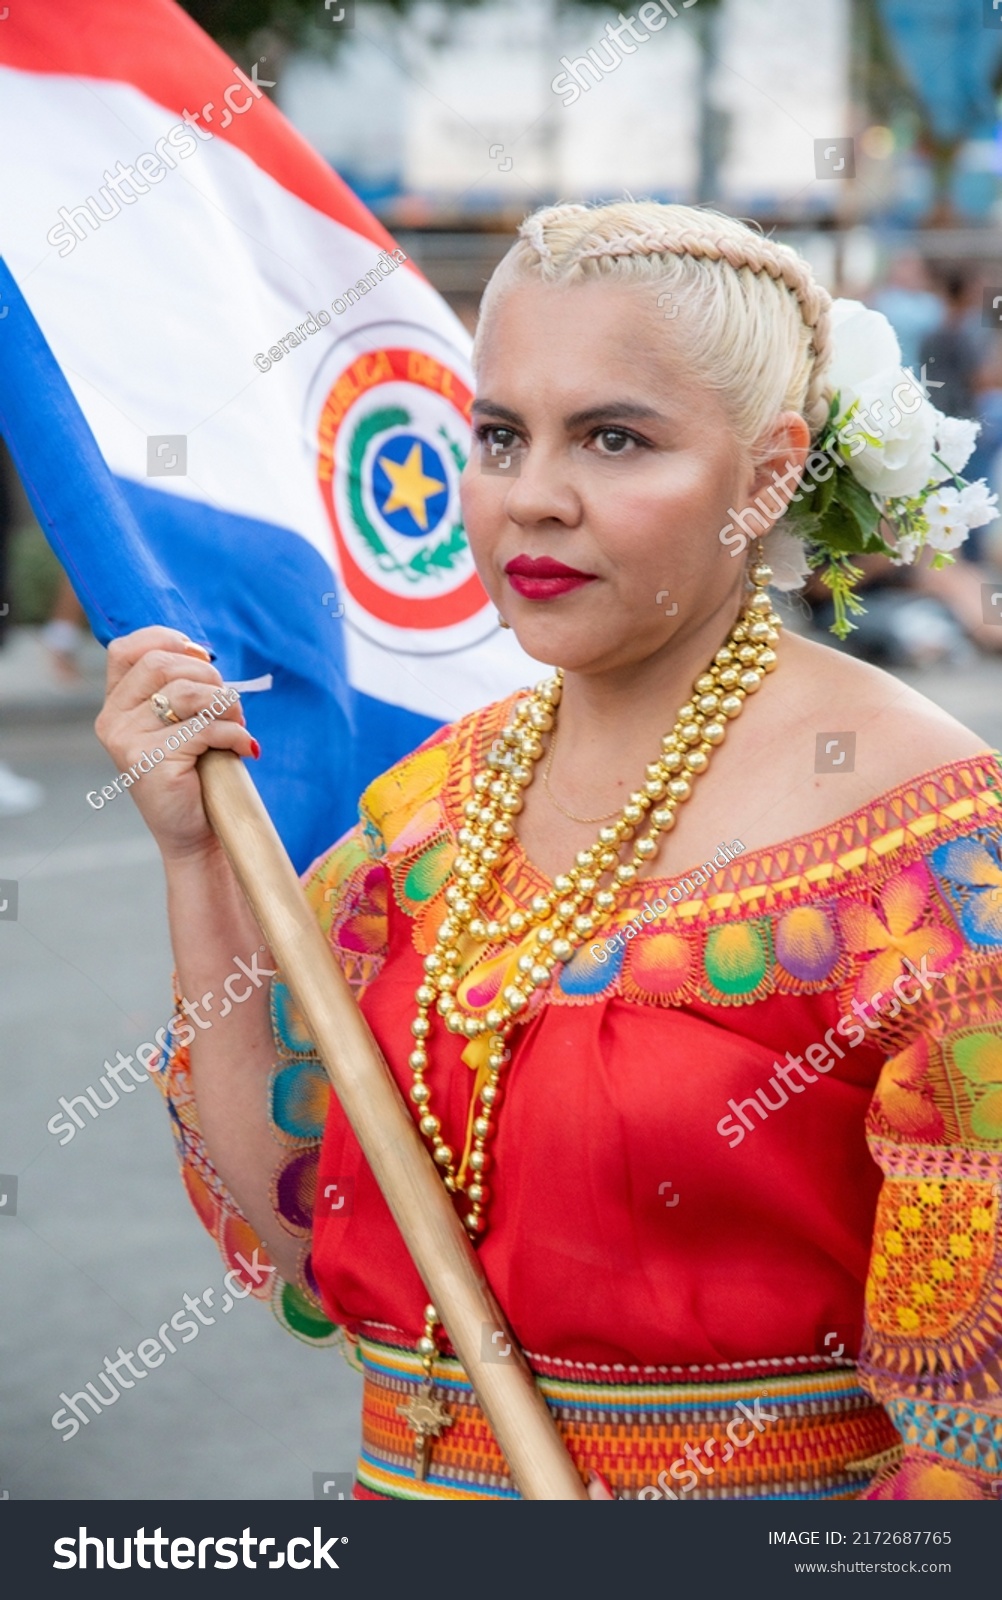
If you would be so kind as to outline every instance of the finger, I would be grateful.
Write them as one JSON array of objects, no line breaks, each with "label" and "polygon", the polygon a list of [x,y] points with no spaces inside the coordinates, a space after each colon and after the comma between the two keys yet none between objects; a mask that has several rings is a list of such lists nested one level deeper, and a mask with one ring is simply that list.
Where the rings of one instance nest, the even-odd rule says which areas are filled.
[{"label": "finger", "polygon": [[[163,742],[174,729],[183,727],[186,731],[180,741],[182,746],[204,726],[223,721],[244,728],[246,724],[236,691],[228,690],[217,684],[201,682],[193,678],[179,678],[171,681],[163,690],[176,719],[165,722],[159,717],[148,696],[127,707],[117,708],[112,701],[104,706],[95,723],[95,732],[114,761],[126,766],[143,746],[158,745],[167,750],[176,750],[179,744],[172,740],[169,746]],[[202,663],[190,664],[198,671]]]},{"label": "finger", "polygon": [[173,769],[176,776],[178,767],[190,769],[201,755],[210,749],[232,750],[235,754],[256,759],[260,752],[260,746],[243,724],[218,719],[206,724],[198,724],[193,721],[183,721],[165,728],[160,727],[156,736],[151,736],[148,730],[143,730],[130,742],[130,749],[137,752],[125,760],[116,755],[115,759],[122,769],[126,770],[139,759],[140,745],[158,767],[162,763],[152,754],[155,750],[163,755],[162,769]]},{"label": "finger", "polygon": [[593,1500],[600,1500],[609,1501],[615,1498],[610,1487],[604,1477],[596,1471],[592,1470],[589,1474],[588,1483],[588,1499]]},{"label": "finger", "polygon": [[193,642],[179,630],[157,625],[139,629],[111,641],[107,648],[107,688],[109,693],[115,688],[120,680],[141,657],[150,650],[163,649],[178,653],[194,655],[209,660],[209,652],[202,646]]},{"label": "finger", "polygon": [[120,679],[113,690],[109,692],[106,703],[110,710],[129,710],[147,701],[154,692],[161,691],[169,692],[175,680],[196,680],[211,689],[221,688],[223,680],[217,668],[207,661],[174,651],[157,648],[145,652]]},{"label": "finger", "polygon": [[[113,723],[111,736],[103,741],[114,753],[133,749],[138,742],[163,744],[171,733],[184,729],[180,744],[185,747],[191,738],[218,722],[224,722],[246,728],[246,722],[238,700],[218,709],[232,691],[214,690],[211,696],[205,686],[193,681],[177,680],[169,686],[169,701],[175,718],[164,722],[145,699]],[[170,749],[177,749],[177,744],[171,740]],[[215,698],[215,710],[210,702]]]},{"label": "finger", "polygon": [[[216,720],[245,721],[238,691],[219,685],[210,685],[193,678],[173,678],[164,688],[162,692],[177,720],[181,722],[200,717],[206,724]],[[133,718],[139,719],[143,730],[174,726],[173,720],[162,721],[147,695],[129,711],[130,725]]]}]

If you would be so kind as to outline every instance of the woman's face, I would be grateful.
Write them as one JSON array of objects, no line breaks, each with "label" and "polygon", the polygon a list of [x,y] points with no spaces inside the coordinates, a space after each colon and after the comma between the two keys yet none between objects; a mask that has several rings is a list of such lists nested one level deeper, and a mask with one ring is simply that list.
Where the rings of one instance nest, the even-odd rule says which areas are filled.
[{"label": "woman's face", "polygon": [[719,616],[727,629],[743,591],[745,555],[719,536],[732,519],[728,508],[747,505],[756,476],[746,455],[738,450],[722,399],[687,368],[672,321],[661,316],[653,290],[592,284],[562,288],[534,283],[511,289],[496,306],[484,334],[473,416],[474,446],[461,483],[465,521],[478,571],[489,595],[530,656],[575,672],[603,672],[637,664]]}]

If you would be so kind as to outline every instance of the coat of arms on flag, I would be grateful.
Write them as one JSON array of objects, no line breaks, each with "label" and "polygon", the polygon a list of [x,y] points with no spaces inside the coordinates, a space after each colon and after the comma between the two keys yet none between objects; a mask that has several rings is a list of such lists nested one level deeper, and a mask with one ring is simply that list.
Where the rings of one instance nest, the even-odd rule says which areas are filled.
[{"label": "coat of arms on flag", "polygon": [[418,326],[379,323],[339,341],[320,370],[309,404],[319,412],[316,427],[318,480],[334,536],[349,620],[374,642],[390,648],[401,644],[410,652],[444,654],[465,648],[495,629],[494,617],[475,573],[459,504],[459,478],[468,456],[470,395],[460,354]]}]

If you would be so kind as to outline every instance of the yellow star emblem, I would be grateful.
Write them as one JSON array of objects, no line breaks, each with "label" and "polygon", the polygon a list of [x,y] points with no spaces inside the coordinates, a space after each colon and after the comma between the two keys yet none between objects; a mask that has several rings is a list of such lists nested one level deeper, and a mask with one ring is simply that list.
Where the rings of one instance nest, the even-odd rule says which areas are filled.
[{"label": "yellow star emblem", "polygon": [[404,463],[396,463],[384,455],[378,461],[390,480],[393,489],[383,507],[384,514],[401,509],[409,510],[422,531],[428,529],[427,500],[446,487],[445,483],[428,476],[423,472],[421,445],[415,441]]}]

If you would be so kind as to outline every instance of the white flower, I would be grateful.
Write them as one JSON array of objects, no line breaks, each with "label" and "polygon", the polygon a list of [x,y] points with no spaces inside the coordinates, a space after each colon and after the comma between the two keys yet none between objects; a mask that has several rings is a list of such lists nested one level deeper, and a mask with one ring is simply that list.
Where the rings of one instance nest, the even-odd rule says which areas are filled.
[{"label": "white flower", "polygon": [[781,592],[788,592],[801,589],[811,570],[806,558],[806,548],[803,540],[780,524],[772,529],[763,540],[762,548],[766,563],[774,570],[770,586]]},{"label": "white flower", "polygon": [[836,427],[840,443],[849,452],[849,471],[867,490],[883,499],[911,497],[925,489],[937,471],[933,459],[937,412],[924,396],[913,375],[902,368],[899,343],[886,317],[854,301],[836,300],[833,306],[834,356],[825,382],[840,396]]},{"label": "white flower", "polygon": [[993,521],[997,513],[998,495],[989,492],[985,479],[979,479],[963,487],[959,497],[959,504],[968,528],[975,528]]},{"label": "white flower", "polygon": [[897,540],[894,550],[890,557],[892,564],[897,565],[912,565],[921,547],[920,539],[915,535],[900,535]]},{"label": "white flower", "polygon": [[866,489],[884,499],[915,496],[925,489],[936,472],[933,456],[935,437],[935,410],[921,395],[912,376],[900,367],[889,368],[842,390],[842,415],[854,401],[858,402],[852,416],[838,427],[839,442],[849,450],[849,470]]},{"label": "white flower", "polygon": [[937,465],[936,476],[940,481],[948,474],[944,469],[949,469],[949,474],[961,473],[973,450],[980,427],[979,423],[970,419],[949,417],[935,411],[936,435],[936,454],[942,461],[943,467]]},{"label": "white flower", "polygon": [[850,388],[855,390],[861,382],[883,370],[901,367],[901,350],[893,329],[886,317],[855,300],[835,299],[830,310],[834,347],[832,360],[825,379],[832,393]]},{"label": "white flower", "polygon": [[969,531],[995,519],[998,496],[988,491],[985,480],[980,479],[959,490],[953,486],[940,487],[931,492],[924,503],[923,512],[927,522],[926,544],[939,551],[954,551],[966,539]]},{"label": "white flower", "polygon": [[935,550],[947,552],[957,549],[967,538],[970,526],[966,518],[961,501],[961,492],[951,486],[935,490],[926,500],[923,510],[928,526],[925,542]]}]

